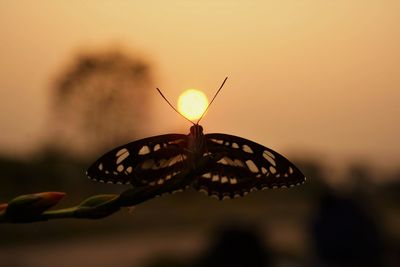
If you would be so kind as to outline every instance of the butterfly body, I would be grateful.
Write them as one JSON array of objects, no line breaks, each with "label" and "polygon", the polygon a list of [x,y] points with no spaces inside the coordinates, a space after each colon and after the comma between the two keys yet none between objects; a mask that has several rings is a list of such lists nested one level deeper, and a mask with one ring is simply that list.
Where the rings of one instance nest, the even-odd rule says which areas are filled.
[{"label": "butterfly body", "polygon": [[143,139],[118,147],[103,155],[88,169],[87,174],[91,179],[111,183],[121,183],[130,184],[135,187],[147,187],[159,190],[165,188],[165,192],[173,191],[190,187],[221,199],[246,195],[249,192],[260,189],[280,187],[288,187],[303,183],[305,179],[304,175],[291,163],[286,158],[274,151],[252,141],[232,135],[218,133],[204,134],[202,126],[195,124],[191,127],[188,135],[180,134],[169,134],[156,136]]},{"label": "butterfly body", "polygon": [[187,149],[188,161],[195,165],[196,162],[202,157],[205,152],[206,148],[206,140],[205,136],[203,132],[203,127],[197,124],[196,124],[192,126],[191,125],[190,132],[187,137],[188,143],[187,141],[188,146]]}]

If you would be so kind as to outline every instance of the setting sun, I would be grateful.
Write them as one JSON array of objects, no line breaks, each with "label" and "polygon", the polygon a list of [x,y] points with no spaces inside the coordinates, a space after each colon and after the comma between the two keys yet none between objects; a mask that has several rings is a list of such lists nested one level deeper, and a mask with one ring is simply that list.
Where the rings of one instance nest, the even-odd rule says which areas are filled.
[{"label": "setting sun", "polygon": [[202,92],[196,89],[188,89],[181,94],[178,99],[178,109],[180,113],[190,120],[194,120],[199,119],[208,106],[208,99],[206,95]]}]

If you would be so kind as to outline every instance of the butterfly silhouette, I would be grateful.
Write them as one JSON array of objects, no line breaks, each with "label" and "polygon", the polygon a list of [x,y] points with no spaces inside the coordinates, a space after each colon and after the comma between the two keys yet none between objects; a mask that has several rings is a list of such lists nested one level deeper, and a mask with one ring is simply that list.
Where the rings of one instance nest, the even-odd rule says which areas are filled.
[{"label": "butterfly silhouette", "polygon": [[[105,154],[89,167],[87,174],[90,179],[110,183],[130,184],[135,187],[164,188],[173,188],[173,191],[190,187],[221,199],[243,196],[252,191],[262,189],[270,188],[291,187],[305,182],[305,177],[298,168],[283,156],[271,149],[249,140],[233,135],[218,133],[203,134],[203,127],[198,124],[227,80],[225,79],[205,111],[195,124],[189,120],[192,124],[189,134],[167,134],[150,137],[139,140],[117,147]],[[159,92],[169,105],[182,116],[167,99],[157,87]],[[187,174],[183,179],[181,174]]]}]

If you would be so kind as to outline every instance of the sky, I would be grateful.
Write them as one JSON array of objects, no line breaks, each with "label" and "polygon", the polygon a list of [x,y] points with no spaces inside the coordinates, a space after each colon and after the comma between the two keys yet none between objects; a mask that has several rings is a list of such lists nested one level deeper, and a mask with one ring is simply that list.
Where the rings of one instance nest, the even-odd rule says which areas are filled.
[{"label": "sky", "polygon": [[[387,166],[398,166],[400,159],[399,135],[400,91],[400,0],[313,1],[309,0],[243,1],[205,0],[201,1],[155,0],[141,1],[21,1],[1,0],[0,6],[0,152],[12,155],[21,155],[32,151],[40,145],[49,128],[48,119],[50,87],[55,77],[78,51],[119,47],[150,59],[155,71],[155,83],[174,103],[183,90],[189,88],[202,89],[210,99],[225,77],[229,76],[227,83],[202,122],[205,132],[218,132],[238,135],[255,141],[283,153],[306,157],[311,156],[343,163],[352,160],[364,160]],[[145,135],[153,135],[179,131],[187,134],[190,125],[171,110],[156,92],[151,107],[144,107],[154,120]]]}]

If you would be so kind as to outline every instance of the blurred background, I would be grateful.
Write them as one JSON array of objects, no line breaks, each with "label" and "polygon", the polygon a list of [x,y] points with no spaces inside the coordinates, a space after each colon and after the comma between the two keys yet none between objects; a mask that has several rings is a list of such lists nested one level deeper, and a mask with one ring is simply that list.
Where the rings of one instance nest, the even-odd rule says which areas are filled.
[{"label": "blurred background", "polygon": [[168,133],[188,133],[190,125],[173,111],[155,91],[158,86],[173,103],[186,88],[199,88],[211,98],[225,76],[229,76],[227,84],[201,123],[207,132],[229,133],[250,139],[282,153],[298,165],[308,178],[307,183],[297,188],[256,192],[240,199],[217,201],[191,191],[155,199],[102,220],[66,220],[20,225],[0,225],[0,266],[135,266],[400,266],[400,151],[399,147],[400,83],[400,2],[395,0],[315,1],[308,0],[252,1],[156,1],[3,1],[0,6],[0,204],[18,195],[46,191],[62,191],[68,194],[60,207],[73,205],[93,194],[121,192],[127,187],[90,182],[84,175],[86,168],[104,152],[116,146],[139,138]]}]

